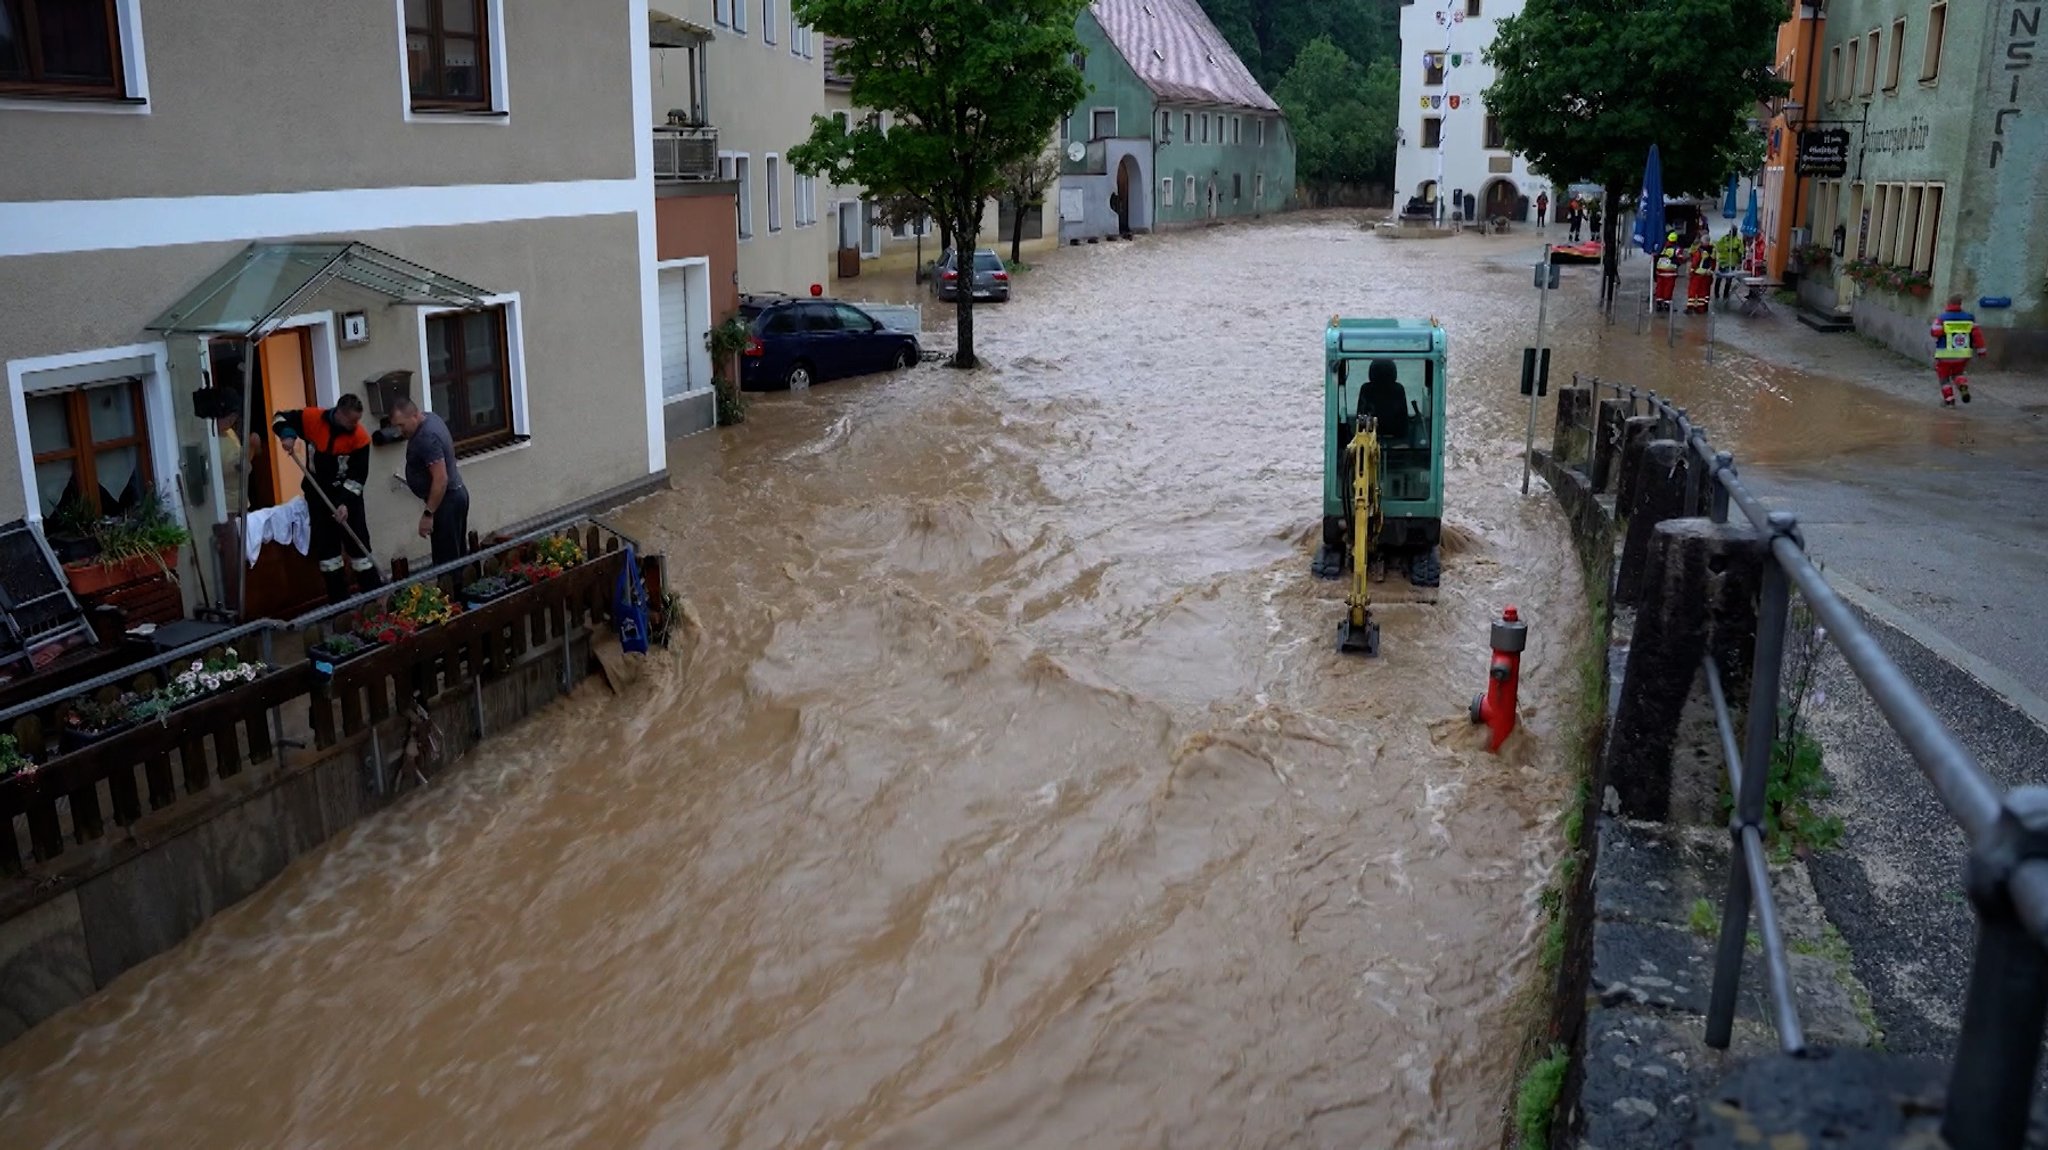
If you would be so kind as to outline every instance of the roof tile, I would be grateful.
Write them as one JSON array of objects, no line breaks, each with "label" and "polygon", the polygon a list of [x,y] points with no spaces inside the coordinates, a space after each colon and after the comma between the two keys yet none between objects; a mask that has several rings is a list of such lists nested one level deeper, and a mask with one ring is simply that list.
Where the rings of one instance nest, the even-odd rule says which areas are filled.
[{"label": "roof tile", "polygon": [[1256,81],[1196,0],[1092,0],[1091,11],[1107,36],[1155,95],[1166,100],[1221,104],[1276,111],[1279,107]]}]

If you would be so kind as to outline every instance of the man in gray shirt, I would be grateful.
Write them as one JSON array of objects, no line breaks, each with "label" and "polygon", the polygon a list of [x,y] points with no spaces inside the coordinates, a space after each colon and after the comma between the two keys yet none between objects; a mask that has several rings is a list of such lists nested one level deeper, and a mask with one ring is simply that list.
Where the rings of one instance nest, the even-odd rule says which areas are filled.
[{"label": "man in gray shirt", "polygon": [[451,435],[444,421],[436,414],[422,411],[410,398],[398,398],[391,406],[391,423],[407,443],[405,477],[409,490],[424,501],[425,509],[418,526],[418,535],[431,541],[432,561],[436,566],[459,559],[465,552],[468,534],[469,495],[461,479]]}]

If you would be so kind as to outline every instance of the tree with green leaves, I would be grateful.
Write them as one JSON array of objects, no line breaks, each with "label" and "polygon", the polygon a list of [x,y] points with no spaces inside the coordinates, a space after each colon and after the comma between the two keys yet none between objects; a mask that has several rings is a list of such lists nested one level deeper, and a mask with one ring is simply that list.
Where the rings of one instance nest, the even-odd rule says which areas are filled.
[{"label": "tree with green leaves", "polygon": [[1012,263],[1020,262],[1025,216],[1030,206],[1041,202],[1060,174],[1061,162],[1057,149],[1050,142],[1036,155],[1012,162],[1003,169],[1004,195],[1012,203],[1011,248],[1010,258]]},{"label": "tree with green leaves", "polygon": [[1287,74],[1310,44],[1319,39],[1327,39],[1360,65],[1397,56],[1399,45],[1399,16],[1404,0],[1201,0],[1201,6],[1254,76],[1269,90]]},{"label": "tree with green leaves", "polygon": [[1483,97],[1511,147],[1529,158],[1532,167],[1558,182],[1589,179],[1605,189],[1604,268],[1609,297],[1617,274],[1617,203],[1638,191],[1650,145],[1659,146],[1665,192],[1672,195],[1713,193],[1734,173],[1754,171],[1761,159],[1761,135],[1748,123],[1759,103],[1782,95],[1788,87],[1771,74],[1777,31],[1786,14],[1785,0],[1530,0],[1523,12],[1501,20],[1486,56],[1498,75]]},{"label": "tree with green leaves", "polygon": [[1309,185],[1389,184],[1393,177],[1398,119],[1399,77],[1397,65],[1385,58],[1362,67],[1328,37],[1318,37],[1303,48],[1273,94],[1285,112],[1296,142],[1298,177]]},{"label": "tree with green leaves", "polygon": [[[1077,62],[1080,47],[1075,24],[1087,0],[888,0],[794,0],[793,17],[825,35],[841,39],[834,65],[849,78],[853,105],[891,114],[894,122],[886,133],[872,121],[845,132],[831,118],[814,118],[812,137],[789,151],[789,163],[798,172],[827,175],[834,182],[923,198],[957,242],[968,247],[980,232],[987,198],[1002,189],[1006,167],[1040,153],[1057,124],[1087,93]],[[975,367],[971,291],[957,293],[955,367]]]}]

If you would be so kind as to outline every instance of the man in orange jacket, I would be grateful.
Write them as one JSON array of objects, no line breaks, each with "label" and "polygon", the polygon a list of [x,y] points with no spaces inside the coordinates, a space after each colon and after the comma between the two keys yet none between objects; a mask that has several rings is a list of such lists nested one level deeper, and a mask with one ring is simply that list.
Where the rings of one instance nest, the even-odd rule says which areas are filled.
[{"label": "man in orange jacket", "polygon": [[1953,293],[1948,299],[1946,308],[1931,324],[1930,335],[1934,343],[1935,366],[1944,406],[1954,406],[1959,392],[1962,402],[1969,403],[1971,398],[1966,372],[1973,359],[1987,354],[1984,336],[1972,313],[1963,309],[1963,296]]},{"label": "man in orange jacket", "polygon": [[303,488],[309,504],[312,552],[323,575],[330,603],[340,603],[350,596],[348,572],[344,570],[344,558],[365,592],[383,585],[370,549],[363,490],[369,471],[370,433],[361,426],[363,401],[354,394],[343,394],[332,409],[310,408],[278,413],[272,426],[281,448],[297,460],[296,441],[305,441]]}]

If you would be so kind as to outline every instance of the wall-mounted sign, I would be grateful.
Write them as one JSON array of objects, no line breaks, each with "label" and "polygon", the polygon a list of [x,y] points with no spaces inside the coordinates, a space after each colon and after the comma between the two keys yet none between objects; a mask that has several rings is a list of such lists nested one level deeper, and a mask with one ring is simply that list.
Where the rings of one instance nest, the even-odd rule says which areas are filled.
[{"label": "wall-mounted sign", "polygon": [[1844,128],[1802,130],[1799,134],[1798,154],[1796,172],[1800,176],[1837,177],[1845,175],[1848,168],[1850,132]]}]

